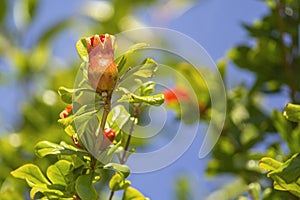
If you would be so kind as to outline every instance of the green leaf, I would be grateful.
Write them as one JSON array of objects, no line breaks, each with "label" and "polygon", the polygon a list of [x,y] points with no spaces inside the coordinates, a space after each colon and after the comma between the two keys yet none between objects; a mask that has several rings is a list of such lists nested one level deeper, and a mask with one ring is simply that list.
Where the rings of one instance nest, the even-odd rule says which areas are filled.
[{"label": "green leaf", "polygon": [[278,161],[268,157],[265,157],[261,159],[259,163],[259,167],[268,171],[275,170],[281,166],[282,166],[283,163],[282,163]]},{"label": "green leaf", "polygon": [[68,104],[72,104],[72,98],[74,91],[74,89],[70,89],[63,87],[59,87],[58,92],[58,93],[63,101]]},{"label": "green leaf", "polygon": [[76,147],[69,145],[64,142],[62,142],[59,144],[52,143],[48,141],[42,141],[38,143],[37,143],[35,147],[35,152],[37,156],[42,157],[46,156],[47,155],[55,155],[60,154],[69,155],[81,153],[85,153],[87,152],[81,149],[77,149]]},{"label": "green leaf", "polygon": [[95,93],[95,90],[93,90],[89,88],[85,88],[71,89],[64,87],[60,86],[58,90],[58,94],[59,94],[62,100],[63,101],[68,104],[72,104],[73,100],[73,97],[74,93],[85,92],[83,91],[88,92]]},{"label": "green leaf", "polygon": [[272,159],[268,158],[264,158],[262,160],[264,159],[263,164],[264,162],[264,166],[259,165],[261,167],[269,169],[270,171],[267,176],[271,177],[274,181],[274,188],[278,190],[287,191],[299,197],[300,197],[300,167],[299,169],[300,163],[300,154],[295,154],[288,160],[284,163],[281,163]]},{"label": "green leaf", "polygon": [[93,185],[93,174],[85,174],[87,175],[82,175],[77,178],[75,186],[76,191],[79,196],[82,200],[96,200],[98,199],[98,195]]},{"label": "green leaf", "polygon": [[67,186],[67,181],[66,183],[65,177],[70,171],[72,166],[71,162],[64,160],[59,160],[59,161],[55,163],[55,164],[48,167],[46,174],[49,179],[53,184],[57,184],[65,186]]},{"label": "green leaf", "polygon": [[160,106],[163,102],[164,104],[164,95],[162,94],[158,94],[151,96],[139,96],[132,93],[129,93],[122,95],[122,97],[117,101],[120,102],[139,103],[145,103],[156,106]]},{"label": "green leaf", "polygon": [[63,147],[57,144],[46,141],[40,141],[42,142],[38,142],[35,147],[35,152],[37,156],[42,157],[47,156],[45,155],[55,154],[60,154],[64,149]]},{"label": "green leaf", "polygon": [[33,186],[30,192],[30,195],[31,199],[35,199],[35,195],[39,192],[43,193],[44,195],[51,196],[49,195],[53,196],[50,198],[55,197],[59,197],[64,195],[65,194],[61,191],[57,189],[54,189],[50,188],[51,186],[44,184],[38,184]]},{"label": "green leaf", "polygon": [[71,116],[61,119],[60,119],[57,121],[59,124],[60,125],[66,130],[66,128],[69,132],[70,131],[70,127],[74,120],[74,116],[72,114]]},{"label": "green leaf", "polygon": [[125,124],[128,120],[130,116],[130,115],[126,109],[125,109],[123,105],[118,105],[114,107],[113,107],[109,114],[107,118],[107,122],[110,128],[114,129],[116,132],[117,134],[120,130]]},{"label": "green leaf", "polygon": [[73,137],[75,134],[76,136],[76,132],[73,126],[72,125],[68,125],[64,130],[67,135],[71,137]]},{"label": "green leaf", "polygon": [[148,96],[152,93],[154,92],[155,87],[156,83],[152,81],[148,81],[144,83],[139,79],[135,79],[136,82],[140,85],[139,90],[140,96]]},{"label": "green leaf", "polygon": [[124,192],[123,195],[122,200],[145,200],[149,198],[145,198],[142,193],[141,193],[136,189],[132,187],[127,187]]},{"label": "green leaf", "polygon": [[278,132],[281,136],[282,138],[287,144],[289,148],[291,153],[296,153],[299,151],[300,133],[300,125],[296,126],[298,127],[293,128],[293,124],[288,121],[282,114],[282,113],[276,110],[274,110],[272,114],[272,118],[274,126],[275,126]]},{"label": "green leaf", "polygon": [[87,45],[86,40],[85,38],[82,38],[76,42],[76,49],[78,53],[78,54],[82,61],[87,62],[89,61],[89,57],[87,49]]},{"label": "green leaf", "polygon": [[115,173],[117,174],[114,174],[109,183],[109,186],[110,190],[115,191],[119,190],[123,190],[128,187],[130,186],[131,182],[127,180],[125,180],[123,176],[119,173]]},{"label": "green leaf", "polygon": [[26,180],[26,181],[30,187],[31,185],[31,187],[37,184],[45,184],[49,185],[51,184],[43,174],[39,168],[39,167],[33,164],[26,164],[13,171],[11,173],[14,177]]},{"label": "green leaf", "polygon": [[124,165],[116,163],[110,163],[106,164],[103,168],[106,169],[113,170],[124,175],[124,178],[128,177],[130,173],[130,168],[126,165]]},{"label": "green leaf", "polygon": [[149,44],[143,43],[139,43],[134,45],[132,47],[120,57],[116,59],[116,65],[118,69],[119,73],[118,72],[119,76],[121,76],[128,70],[129,66],[125,66],[126,64],[127,58],[135,52],[135,51],[145,47],[149,46]]},{"label": "green leaf", "polygon": [[142,65],[134,74],[134,75],[139,76],[145,78],[152,78],[154,73],[157,69],[158,64],[152,59],[151,58],[147,58],[142,64]]},{"label": "green leaf", "polygon": [[283,112],[283,116],[287,119],[294,122],[300,122],[300,105],[299,105],[288,103],[285,107]]}]

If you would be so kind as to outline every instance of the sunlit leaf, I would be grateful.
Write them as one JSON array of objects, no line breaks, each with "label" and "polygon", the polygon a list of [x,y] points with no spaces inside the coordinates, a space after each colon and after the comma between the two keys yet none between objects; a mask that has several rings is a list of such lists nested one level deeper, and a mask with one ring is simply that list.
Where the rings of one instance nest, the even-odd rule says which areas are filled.
[{"label": "sunlit leaf", "polygon": [[106,169],[113,170],[124,175],[124,178],[128,177],[130,173],[130,168],[126,165],[124,165],[116,163],[110,163],[106,164],[103,168]]},{"label": "sunlit leaf", "polygon": [[139,85],[139,94],[142,96],[148,96],[154,92],[156,83],[153,81],[148,81],[144,83],[139,79],[135,79],[135,80]]},{"label": "sunlit leaf", "polygon": [[54,164],[55,165],[50,165],[47,169],[47,173],[46,171],[47,176],[49,179],[53,184],[57,184],[65,186],[67,186],[67,183],[65,179],[65,176],[70,172],[72,164],[71,163],[71,162],[64,160],[59,160],[59,161]]},{"label": "sunlit leaf", "polygon": [[124,178],[121,174],[117,173],[115,174],[114,174],[109,183],[109,186],[110,190],[115,191],[119,190],[123,190],[128,187],[129,187],[131,183],[130,182],[130,181],[124,179]]},{"label": "sunlit leaf", "polygon": [[87,45],[86,40],[85,38],[82,38],[76,42],[76,49],[78,53],[78,54],[82,61],[87,62],[89,61],[89,58],[87,49]]},{"label": "sunlit leaf", "polygon": [[63,192],[57,189],[53,189],[49,187],[51,186],[44,184],[36,184],[38,185],[34,185],[30,191],[30,195],[31,199],[35,199],[35,195],[39,192],[44,193],[42,194],[52,196],[59,197],[64,195],[64,193]]},{"label": "sunlit leaf", "polygon": [[145,103],[156,106],[160,106],[163,102],[164,104],[164,95],[162,94],[158,94],[151,96],[139,96],[132,93],[128,93],[123,95],[122,95],[121,99],[117,100],[120,102],[138,103]]},{"label": "sunlit leaf", "polygon": [[278,190],[287,191],[299,197],[300,197],[300,184],[299,186],[300,170],[299,168],[300,164],[300,155],[298,154],[294,154],[290,159],[283,163],[281,163],[273,159],[269,158],[263,158],[260,162],[259,166],[270,171],[267,175],[274,180],[274,188]]},{"label": "sunlit leaf", "polygon": [[282,166],[283,163],[282,163],[278,161],[268,157],[265,157],[261,159],[259,163],[259,167],[263,168],[264,169],[269,171],[271,170],[275,170],[281,166]]},{"label": "sunlit leaf", "polygon": [[26,164],[13,171],[11,173],[14,177],[26,180],[29,186],[33,186],[37,184],[45,184],[49,185],[51,184],[43,174],[38,166],[37,166],[33,164]]},{"label": "sunlit leaf", "polygon": [[132,187],[127,187],[124,192],[123,195],[122,200],[146,200],[149,198],[145,198],[143,194],[136,189]]},{"label": "sunlit leaf", "polygon": [[287,119],[294,122],[300,122],[300,105],[292,104],[290,103],[286,105],[283,112],[283,116]]},{"label": "sunlit leaf", "polygon": [[42,141],[38,143],[37,143],[35,147],[35,152],[37,156],[42,157],[49,155],[54,155],[61,154],[68,155],[80,153],[86,153],[84,150],[78,149],[76,147],[69,145],[64,142],[59,143],[61,144],[57,144],[47,141]]}]

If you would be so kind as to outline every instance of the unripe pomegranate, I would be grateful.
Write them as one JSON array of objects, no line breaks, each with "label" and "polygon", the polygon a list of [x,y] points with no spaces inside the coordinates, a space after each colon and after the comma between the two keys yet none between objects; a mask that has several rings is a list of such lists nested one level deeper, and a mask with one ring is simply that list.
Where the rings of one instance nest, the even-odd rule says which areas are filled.
[{"label": "unripe pomegranate", "polygon": [[96,91],[100,93],[104,91],[108,92],[112,91],[117,81],[118,75],[118,70],[114,61],[114,36],[107,34],[101,35],[95,35],[91,37],[86,39],[87,46],[87,50],[89,55],[88,77],[91,85]]}]

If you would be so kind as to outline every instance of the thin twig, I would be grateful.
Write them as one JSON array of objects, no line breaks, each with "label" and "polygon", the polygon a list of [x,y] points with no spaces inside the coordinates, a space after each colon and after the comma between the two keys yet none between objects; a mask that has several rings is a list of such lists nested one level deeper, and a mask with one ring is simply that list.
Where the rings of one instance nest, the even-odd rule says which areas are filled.
[{"label": "thin twig", "polygon": [[134,108],[134,120],[132,122],[129,132],[127,140],[124,148],[124,152],[121,160],[120,161],[121,164],[125,164],[126,160],[125,161],[126,156],[130,143],[132,135],[134,128],[135,120],[140,114],[142,103],[141,104],[140,102],[138,106]]},{"label": "thin twig", "polygon": [[114,191],[111,191],[109,198],[109,200],[112,200],[114,195]]}]

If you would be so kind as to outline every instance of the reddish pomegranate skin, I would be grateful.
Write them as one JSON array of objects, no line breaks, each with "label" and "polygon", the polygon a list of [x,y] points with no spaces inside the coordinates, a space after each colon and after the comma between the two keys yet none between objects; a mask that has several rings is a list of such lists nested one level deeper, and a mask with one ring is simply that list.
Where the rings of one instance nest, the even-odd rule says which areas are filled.
[{"label": "reddish pomegranate skin", "polygon": [[104,91],[112,91],[117,81],[118,75],[118,70],[114,61],[114,36],[108,34],[104,34],[100,36],[99,35],[95,35],[91,37],[86,39],[87,47],[89,58],[88,77],[91,85],[96,91],[100,93]]}]

